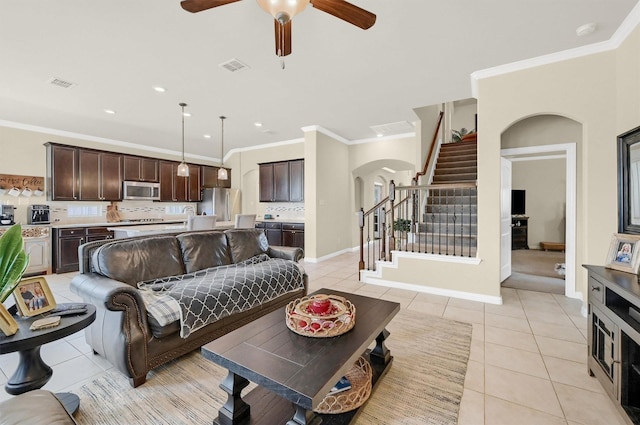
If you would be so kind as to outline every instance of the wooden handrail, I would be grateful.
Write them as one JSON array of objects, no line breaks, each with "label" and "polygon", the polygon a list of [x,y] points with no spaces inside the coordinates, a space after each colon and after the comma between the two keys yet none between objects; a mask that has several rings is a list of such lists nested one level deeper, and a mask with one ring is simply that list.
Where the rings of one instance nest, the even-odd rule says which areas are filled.
[{"label": "wooden handrail", "polygon": [[434,134],[432,139],[430,148],[429,153],[423,167],[422,171],[416,173],[414,180],[418,182],[419,177],[426,175],[429,163],[430,163],[434,150],[437,138],[437,135],[441,126],[442,121],[444,113],[442,110],[439,115],[438,123]]}]

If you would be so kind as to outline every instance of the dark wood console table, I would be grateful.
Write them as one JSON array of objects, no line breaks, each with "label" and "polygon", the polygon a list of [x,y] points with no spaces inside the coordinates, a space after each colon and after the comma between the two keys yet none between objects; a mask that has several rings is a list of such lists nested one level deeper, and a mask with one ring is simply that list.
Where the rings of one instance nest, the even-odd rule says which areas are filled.
[{"label": "dark wood console table", "polygon": [[[61,317],[61,323],[56,327],[33,331],[29,329],[32,323],[36,320],[48,316],[46,314],[30,317],[20,317],[15,314],[15,309],[10,309],[19,326],[17,333],[8,337],[0,333],[0,354],[18,352],[20,357],[17,369],[7,382],[5,386],[6,393],[17,395],[43,387],[51,378],[54,370],[41,359],[40,350],[41,346],[47,343],[52,342],[78,332],[91,324],[95,319],[96,310],[93,305],[87,304],[87,313],[79,315]],[[79,408],[79,398],[73,393],[60,393],[56,395],[61,401],[69,413],[73,414]]]}]

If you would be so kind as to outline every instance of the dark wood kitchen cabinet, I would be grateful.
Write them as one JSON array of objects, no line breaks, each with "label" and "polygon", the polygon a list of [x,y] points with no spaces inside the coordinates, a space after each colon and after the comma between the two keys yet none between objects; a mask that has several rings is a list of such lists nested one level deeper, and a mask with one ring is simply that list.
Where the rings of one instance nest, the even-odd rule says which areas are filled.
[{"label": "dark wood kitchen cabinet", "polygon": [[73,147],[63,146],[51,144],[46,144],[47,150],[47,185],[48,187],[47,194],[50,200],[57,201],[73,201],[78,199],[78,185],[77,173],[78,163],[78,149]]},{"label": "dark wood kitchen cabinet", "polygon": [[221,167],[211,166],[201,166],[201,184],[202,188],[231,188],[231,169],[227,169],[228,179],[224,180],[218,180],[218,171]]},{"label": "dark wood kitchen cabinet", "polygon": [[108,230],[106,226],[97,226],[93,227],[53,228],[53,265],[52,269],[54,273],[65,273],[79,270],[78,247],[83,243],[107,239],[112,239],[114,236],[113,232]]},{"label": "dark wood kitchen cabinet", "polygon": [[79,149],[78,173],[79,191],[79,200],[88,201],[98,200],[99,201],[116,201],[122,199],[122,184],[123,178],[122,155],[118,154],[83,149]]},{"label": "dark wood kitchen cabinet", "polygon": [[289,161],[290,186],[289,190],[291,202],[304,202],[304,160]]},{"label": "dark wood kitchen cabinet", "polygon": [[290,247],[298,247],[304,249],[304,224],[300,223],[282,223],[282,245]]},{"label": "dark wood kitchen cabinet", "polygon": [[187,202],[196,202],[201,200],[200,174],[201,166],[197,165],[189,165],[189,177],[177,176],[177,169],[179,162],[160,161],[160,201]]},{"label": "dark wood kitchen cabinet", "polygon": [[304,200],[304,160],[298,160],[259,164],[259,174],[260,180],[259,184],[260,190],[260,202],[300,202]]},{"label": "dark wood kitchen cabinet", "polygon": [[129,181],[159,182],[158,165],[158,160],[155,159],[125,155],[123,156],[124,180]]},{"label": "dark wood kitchen cabinet", "polygon": [[276,246],[299,247],[304,249],[304,223],[290,223],[272,222],[265,221],[255,223],[255,228],[260,229],[264,229],[265,234],[270,245]]},{"label": "dark wood kitchen cabinet", "polygon": [[85,228],[79,227],[77,228],[53,229],[53,261],[54,259],[53,270],[54,273],[65,273],[79,270],[78,246],[86,242],[86,237]]}]

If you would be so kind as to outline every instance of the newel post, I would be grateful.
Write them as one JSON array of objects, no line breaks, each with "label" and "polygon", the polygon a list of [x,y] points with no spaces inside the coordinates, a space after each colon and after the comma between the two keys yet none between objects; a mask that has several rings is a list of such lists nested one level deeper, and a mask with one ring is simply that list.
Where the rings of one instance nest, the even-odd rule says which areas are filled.
[{"label": "newel post", "polygon": [[[394,224],[395,220],[394,217],[395,211],[394,207],[395,199],[395,184],[393,180],[391,180],[389,186],[390,213],[390,229],[389,248],[389,252],[395,249],[395,239]],[[388,258],[391,260],[391,253]]]},{"label": "newel post", "polygon": [[360,231],[360,251],[359,266],[359,270],[363,270],[365,266],[364,259],[364,211],[362,207],[358,212],[358,216]]}]

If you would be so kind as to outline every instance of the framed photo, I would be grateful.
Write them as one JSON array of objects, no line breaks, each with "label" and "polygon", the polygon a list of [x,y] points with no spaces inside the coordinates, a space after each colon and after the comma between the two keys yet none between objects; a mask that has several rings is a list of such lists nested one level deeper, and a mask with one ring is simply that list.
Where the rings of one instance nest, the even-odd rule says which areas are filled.
[{"label": "framed photo", "polygon": [[605,267],[631,273],[638,274],[638,270],[640,265],[640,236],[624,234],[614,234],[610,246]]},{"label": "framed photo", "polygon": [[25,278],[20,282],[13,293],[19,311],[22,316],[34,316],[51,310],[56,307],[56,302],[44,277]]}]

